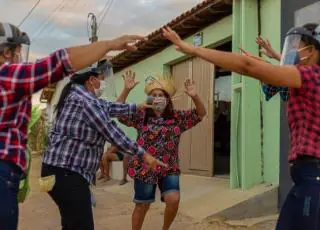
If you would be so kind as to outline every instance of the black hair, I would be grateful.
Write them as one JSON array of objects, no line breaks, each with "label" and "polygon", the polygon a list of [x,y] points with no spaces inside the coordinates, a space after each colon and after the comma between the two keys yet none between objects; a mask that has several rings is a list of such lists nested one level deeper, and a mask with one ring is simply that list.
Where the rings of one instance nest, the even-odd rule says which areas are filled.
[{"label": "black hair", "polygon": [[[302,34],[301,40],[306,46],[310,46],[308,45],[314,46],[317,51],[319,52],[319,56],[317,64],[320,64],[320,42],[316,40],[316,39],[309,36],[303,35]],[[308,31],[312,32],[312,34],[315,34],[316,31],[315,31],[319,24],[315,23],[308,23],[302,26],[302,27]]]},{"label": "black hair", "polygon": [[57,115],[58,118],[60,114],[65,102],[66,97],[68,96],[72,88],[73,84],[84,85],[89,80],[91,76],[96,77],[100,76],[99,75],[98,73],[91,71],[90,71],[83,73],[79,74],[75,74],[70,78],[70,82],[65,85],[61,93],[59,100],[55,109],[55,111]]},{"label": "black hair", "polygon": [[[165,96],[168,101],[168,103],[166,107],[161,116],[165,119],[172,119],[174,115],[174,108],[173,103],[170,97],[167,92],[163,91]],[[153,109],[151,108],[147,108],[146,111],[143,122],[144,125],[147,125],[149,118],[150,117],[155,117],[156,115]]]}]

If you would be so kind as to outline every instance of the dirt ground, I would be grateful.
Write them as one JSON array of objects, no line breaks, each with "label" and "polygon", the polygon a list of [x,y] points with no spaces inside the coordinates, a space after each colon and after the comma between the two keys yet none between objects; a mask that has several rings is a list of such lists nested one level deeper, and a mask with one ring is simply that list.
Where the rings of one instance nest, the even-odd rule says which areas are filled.
[{"label": "dirt ground", "polygon": [[[39,192],[38,181],[40,169],[40,158],[38,157],[33,160],[31,183],[32,187],[32,192],[28,199],[25,203],[20,205],[20,211],[19,230],[56,230],[61,229],[59,213],[57,208],[47,194]],[[111,186],[119,182],[113,181],[98,184],[94,192],[98,204],[94,210],[95,228],[97,230],[127,230],[131,229],[131,215],[133,208],[132,197],[127,195],[107,191],[103,188]],[[236,226],[232,225],[227,221],[221,218],[209,218],[197,223],[192,217],[179,214],[178,215],[171,229],[174,230],[201,230],[216,229],[227,230],[236,229],[269,230],[274,229],[275,220],[271,220],[259,223],[253,226],[249,226],[241,225],[241,220]],[[152,207],[147,215],[143,229],[161,230],[164,206],[160,202],[156,202]]]}]

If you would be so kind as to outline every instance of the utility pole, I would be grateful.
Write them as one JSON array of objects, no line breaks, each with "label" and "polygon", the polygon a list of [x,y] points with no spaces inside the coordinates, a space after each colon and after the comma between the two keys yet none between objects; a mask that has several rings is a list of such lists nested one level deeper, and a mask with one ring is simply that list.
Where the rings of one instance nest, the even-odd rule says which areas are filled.
[{"label": "utility pole", "polygon": [[[98,28],[97,21],[96,17],[94,13],[89,13],[88,16],[88,31],[90,32],[89,37],[89,41],[92,43],[98,41],[97,30]],[[90,31],[89,30],[90,28]]]},{"label": "utility pole", "polygon": [[[92,65],[92,67],[98,67],[105,64],[108,66],[106,75],[108,76],[106,80],[107,84],[107,87],[106,91],[108,91],[110,95],[108,97],[117,98],[117,94],[115,90],[116,89],[115,87],[113,69],[112,63],[110,61],[108,57],[103,58],[103,59]],[[88,19],[87,23],[89,40],[92,44],[93,43],[98,41],[98,37],[97,34],[98,28],[97,19],[94,13],[89,13],[88,15]]]}]

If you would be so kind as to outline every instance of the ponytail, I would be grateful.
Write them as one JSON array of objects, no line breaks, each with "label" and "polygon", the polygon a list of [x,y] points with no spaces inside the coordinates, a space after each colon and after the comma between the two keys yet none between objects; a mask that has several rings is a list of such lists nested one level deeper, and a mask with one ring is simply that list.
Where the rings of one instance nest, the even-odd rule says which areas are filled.
[{"label": "ponytail", "polygon": [[58,102],[55,109],[55,113],[57,114],[57,117],[59,117],[61,110],[62,106],[63,107],[65,99],[69,94],[72,88],[73,82],[71,81],[65,85],[62,91]]},{"label": "ponytail", "polygon": [[93,77],[97,77],[99,76],[98,73],[90,71],[80,74],[76,74],[74,75],[70,78],[70,82],[65,85],[62,91],[58,102],[55,109],[55,113],[56,113],[58,118],[60,115],[65,102],[65,100],[69,94],[74,84],[76,84],[84,86],[86,82],[90,79],[91,75]]}]

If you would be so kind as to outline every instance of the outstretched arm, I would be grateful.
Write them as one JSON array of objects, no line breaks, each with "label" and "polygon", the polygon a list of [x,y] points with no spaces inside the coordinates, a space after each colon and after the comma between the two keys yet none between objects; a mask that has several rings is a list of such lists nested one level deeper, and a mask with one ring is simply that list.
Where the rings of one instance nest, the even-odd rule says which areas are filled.
[{"label": "outstretched arm", "polygon": [[110,51],[120,50],[124,50],[135,51],[137,47],[129,45],[139,40],[144,40],[145,38],[141,36],[135,35],[125,35],[112,40],[100,41],[86,45],[79,46],[68,48],[67,50],[69,54],[72,67],[76,70],[80,70],[92,64],[101,59],[104,55]]},{"label": "outstretched arm", "polygon": [[130,36],[126,35],[109,41],[102,41],[86,45],[68,48],[59,50],[53,53],[48,57],[41,59],[34,63],[5,64],[1,65],[0,72],[0,85],[6,90],[16,91],[19,96],[30,95],[45,87],[50,83],[54,83],[69,75],[90,65],[99,60],[108,52],[114,50],[124,50],[124,49],[132,51],[136,50],[136,46],[132,46],[129,44],[135,42],[138,40],[143,40],[144,38],[140,36]]},{"label": "outstretched arm", "polygon": [[212,49],[201,48],[188,44],[181,40],[177,33],[176,33],[169,28],[165,28],[163,31],[164,36],[169,40],[175,44],[178,51],[197,56],[205,60],[223,68],[260,80],[265,83],[280,86],[287,86],[293,88],[300,88],[302,84],[301,78],[300,74],[298,70],[295,66],[276,66],[268,63],[262,62],[253,58],[244,56],[239,54],[229,52],[225,52]]}]

